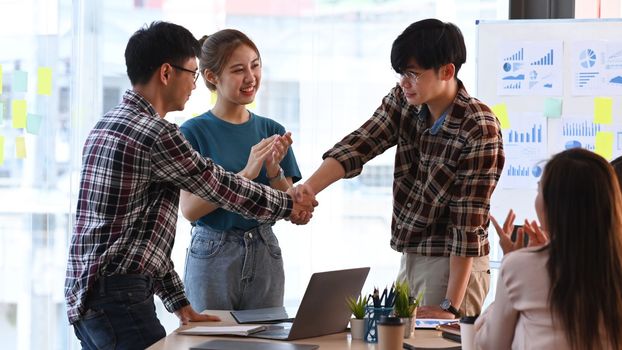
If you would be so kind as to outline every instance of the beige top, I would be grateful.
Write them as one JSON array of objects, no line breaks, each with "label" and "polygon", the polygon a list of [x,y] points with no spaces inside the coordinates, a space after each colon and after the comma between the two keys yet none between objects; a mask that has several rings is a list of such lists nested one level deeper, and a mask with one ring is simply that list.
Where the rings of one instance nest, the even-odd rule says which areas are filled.
[{"label": "beige top", "polygon": [[546,264],[548,259],[548,250],[537,251],[541,248],[526,248],[510,253],[504,257],[500,270],[496,293],[495,302],[485,310],[476,322],[475,349],[550,349],[561,350],[570,348],[566,340],[563,330],[554,325],[548,304],[548,296],[550,285]]}]

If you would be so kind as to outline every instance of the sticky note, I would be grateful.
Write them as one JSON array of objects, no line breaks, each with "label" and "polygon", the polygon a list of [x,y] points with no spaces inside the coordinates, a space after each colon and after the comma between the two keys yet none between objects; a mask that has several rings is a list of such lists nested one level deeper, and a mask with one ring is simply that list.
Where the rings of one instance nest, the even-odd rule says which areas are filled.
[{"label": "sticky note", "polygon": [[210,93],[210,102],[213,107],[216,103],[217,99],[217,93],[212,91]]},{"label": "sticky note", "polygon": [[4,162],[4,146],[5,140],[4,136],[0,136],[0,166],[2,166]]},{"label": "sticky note", "polygon": [[612,124],[612,112],[613,102],[612,98],[608,97],[594,97],[594,123],[603,124]]},{"label": "sticky note", "polygon": [[507,110],[507,107],[505,103],[501,103],[499,104],[493,105],[491,108],[493,112],[497,117],[501,125],[501,129],[506,129],[510,128],[510,122]]},{"label": "sticky note", "polygon": [[594,152],[600,155],[606,159],[611,160],[613,156],[613,151],[614,137],[613,132],[597,132],[595,138],[595,148]]},{"label": "sticky note", "polygon": [[245,106],[250,110],[254,110],[252,111],[256,110],[257,106],[256,100],[252,100],[254,101],[249,104]]},{"label": "sticky note", "polygon": [[43,119],[42,116],[35,114],[28,114],[27,117],[26,130],[28,133],[38,135],[40,130],[41,124]]},{"label": "sticky note", "polygon": [[21,71],[17,70],[13,72],[12,91],[15,92],[26,92],[27,90],[28,77],[28,73],[24,71]]},{"label": "sticky note", "polygon": [[544,116],[547,118],[559,118],[561,117],[562,105],[562,99],[554,98],[547,98],[544,102]]},{"label": "sticky note", "polygon": [[12,100],[12,122],[13,128],[26,128],[26,123],[27,107],[26,100]]},{"label": "sticky note", "polygon": [[48,67],[39,67],[37,74],[37,93],[41,95],[45,95],[50,96],[52,91],[52,69]]},{"label": "sticky note", "polygon": [[26,157],[26,150],[25,139],[23,136],[19,136],[15,138],[15,144],[16,158],[19,159],[25,159]]},{"label": "sticky note", "polygon": [[3,76],[2,65],[0,65],[0,94],[2,94],[3,86]]}]

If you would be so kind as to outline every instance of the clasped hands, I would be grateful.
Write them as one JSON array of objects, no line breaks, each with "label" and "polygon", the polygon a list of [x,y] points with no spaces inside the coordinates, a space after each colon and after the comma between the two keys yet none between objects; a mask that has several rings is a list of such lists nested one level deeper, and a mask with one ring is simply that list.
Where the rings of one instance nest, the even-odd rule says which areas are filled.
[{"label": "clasped hands", "polygon": [[306,183],[289,188],[286,193],[290,195],[294,201],[294,206],[289,220],[293,223],[299,225],[303,225],[309,222],[312,217],[312,213],[314,209],[318,204],[317,200],[315,199],[315,195],[311,188]]},{"label": "clasped hands", "polygon": [[548,243],[548,236],[544,230],[539,226],[535,220],[531,221],[525,220],[522,227],[517,230],[516,240],[514,242],[511,237],[514,227],[514,220],[516,216],[512,209],[510,210],[504,222],[502,228],[495,218],[490,214],[490,218],[495,228],[500,240],[500,245],[505,255],[511,252],[524,247],[524,236],[526,233],[529,238],[528,247],[541,246]]}]

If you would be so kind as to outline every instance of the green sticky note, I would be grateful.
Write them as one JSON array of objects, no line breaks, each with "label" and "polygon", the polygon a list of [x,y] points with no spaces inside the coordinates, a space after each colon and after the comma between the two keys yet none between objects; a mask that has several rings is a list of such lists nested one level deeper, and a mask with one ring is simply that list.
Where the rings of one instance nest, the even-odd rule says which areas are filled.
[{"label": "green sticky note", "polygon": [[501,103],[492,106],[491,109],[493,112],[497,117],[500,123],[501,127],[501,129],[509,129],[510,127],[510,122],[507,110],[507,107],[505,103]]},{"label": "green sticky note", "polygon": [[25,138],[22,136],[17,136],[15,140],[15,144],[16,158],[19,159],[25,159],[26,157],[26,151]]},{"label": "green sticky note", "polygon": [[45,95],[50,96],[52,92],[52,69],[48,67],[39,67],[37,74],[37,93],[41,95]]},{"label": "green sticky note", "polygon": [[28,114],[27,116],[27,120],[26,131],[31,134],[38,135],[40,130],[41,124],[43,119],[42,116],[35,114]]},{"label": "green sticky note", "polygon": [[4,162],[4,146],[5,140],[4,136],[0,136],[0,166],[2,166]]},{"label": "green sticky note", "polygon": [[544,102],[544,116],[547,118],[559,118],[561,117],[562,105],[562,99],[554,98],[547,98]]},{"label": "green sticky note", "polygon": [[594,97],[594,123],[601,124],[612,124],[612,112],[613,102],[612,98],[608,97]]},{"label": "green sticky note", "polygon": [[0,65],[0,94],[2,94],[3,86],[3,76],[2,65]]},{"label": "green sticky note", "polygon": [[12,91],[15,92],[26,92],[27,90],[28,77],[28,73],[24,71],[19,71],[17,70],[13,72]]},{"label": "green sticky note", "polygon": [[12,122],[13,128],[26,128],[26,124],[27,108],[26,100],[12,100]]},{"label": "green sticky note", "polygon": [[595,148],[594,152],[600,155],[607,160],[611,160],[613,156],[613,151],[614,137],[613,132],[597,132],[595,138]]}]

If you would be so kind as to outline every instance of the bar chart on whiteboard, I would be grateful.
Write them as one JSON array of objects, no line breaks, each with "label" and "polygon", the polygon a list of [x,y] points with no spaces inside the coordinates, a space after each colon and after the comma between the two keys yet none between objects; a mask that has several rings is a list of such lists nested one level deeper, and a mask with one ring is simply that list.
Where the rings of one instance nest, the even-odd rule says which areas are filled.
[{"label": "bar chart on whiteboard", "polygon": [[503,130],[504,146],[506,161],[503,174],[499,185],[505,188],[537,188],[537,183],[542,173],[543,162],[547,159],[548,155],[547,148],[547,124],[541,113],[512,113],[510,127]]}]

